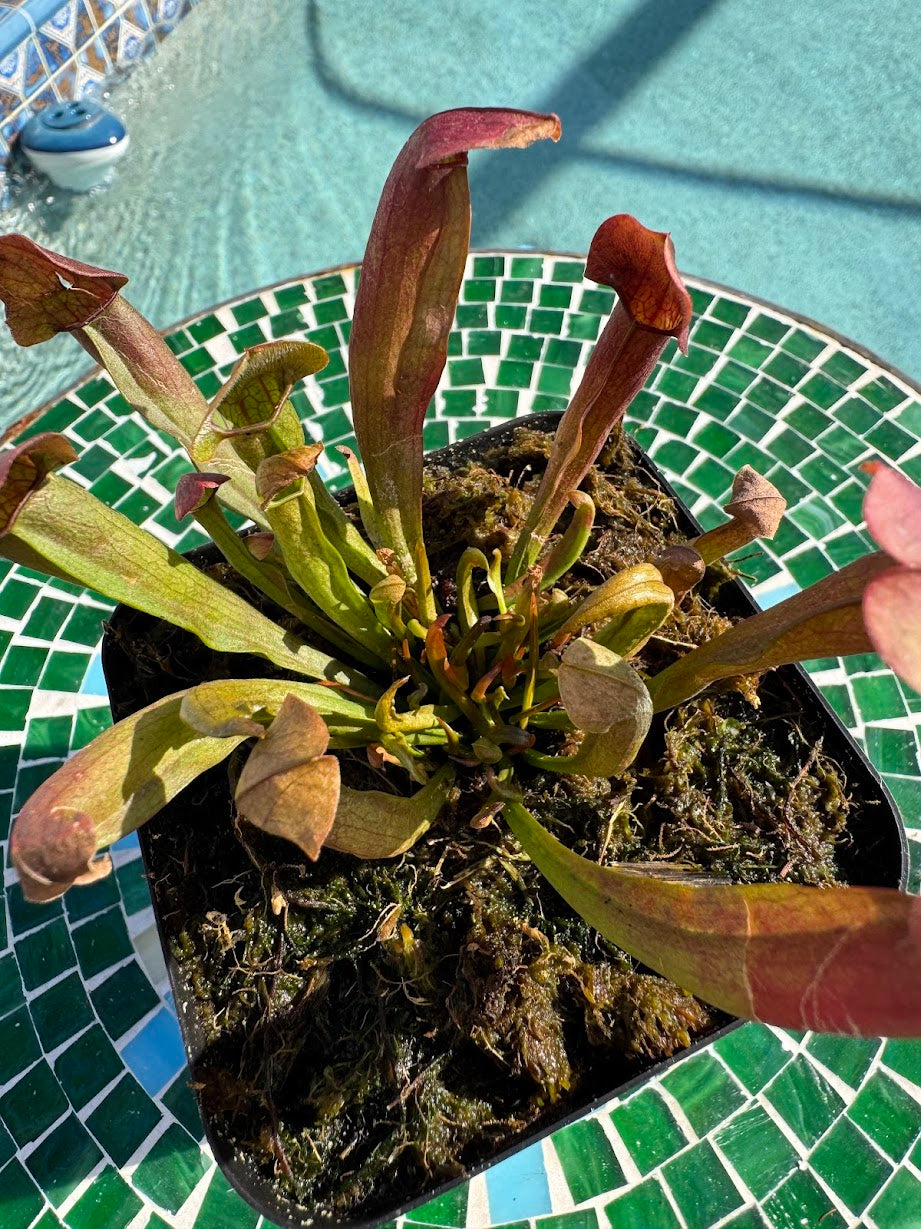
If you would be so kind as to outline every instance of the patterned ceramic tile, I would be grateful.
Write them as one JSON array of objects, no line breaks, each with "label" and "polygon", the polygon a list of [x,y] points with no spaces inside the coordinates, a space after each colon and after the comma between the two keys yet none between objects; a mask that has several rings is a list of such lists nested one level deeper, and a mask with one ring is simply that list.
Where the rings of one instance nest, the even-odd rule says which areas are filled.
[{"label": "patterned ceramic tile", "polygon": [[[790,1226],[905,1229],[921,1224],[921,1044],[795,1035],[749,1023],[588,1117],[419,1210],[406,1222],[472,1229],[499,1224],[520,1229],[786,1229]],[[7,1225],[255,1226],[257,1218],[227,1186],[204,1148],[155,938],[136,840],[115,847],[115,875],[49,907],[26,907],[9,871],[0,927],[0,1180]],[[743,562],[759,600],[770,603],[867,549],[860,516],[864,460],[884,455],[921,481],[921,398],[917,389],[861,351],[782,311],[694,281],[695,320],[686,357],[671,348],[631,410],[630,425],[703,523],[711,523],[739,465],[754,463],[791,497],[790,521],[778,537]],[[561,408],[578,380],[613,296],[582,281],[582,263],[565,257],[492,253],[471,257],[445,377],[423,431],[432,448],[533,410]],[[109,603],[71,586],[0,564],[0,836],[18,806],[63,758],[109,722],[96,648]],[[269,338],[305,336],[329,349],[330,364],[293,396],[312,435],[330,445],[352,442],[345,370],[356,270],[348,268],[269,289],[203,313],[173,330],[167,340],[205,395],[212,396],[243,349]],[[180,550],[198,543],[198,532],[176,526],[166,505],[179,460],[173,443],[128,414],[106,378],[91,377],[41,413],[17,437],[62,429],[81,453],[72,470],[89,488]],[[814,662],[812,671],[835,708],[881,768],[907,819],[915,887],[921,882],[921,778],[918,742],[921,702],[871,658]],[[324,476],[336,487],[347,479],[331,446],[323,458]],[[171,20],[162,0],[153,19]]]}]

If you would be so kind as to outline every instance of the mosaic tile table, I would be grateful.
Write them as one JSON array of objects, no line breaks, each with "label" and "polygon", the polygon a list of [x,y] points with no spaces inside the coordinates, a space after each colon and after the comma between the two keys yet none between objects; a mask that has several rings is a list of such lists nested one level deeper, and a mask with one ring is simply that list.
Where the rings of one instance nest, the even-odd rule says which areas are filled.
[{"label": "mosaic tile table", "polygon": [[[921,1044],[794,1035],[749,1024],[675,1065],[666,1074],[411,1215],[410,1221],[469,1229],[535,1220],[540,1229],[753,1229],[757,1226],[898,1229],[921,1226]],[[0,1221],[5,1229],[182,1227],[186,1229],[254,1229],[260,1219],[229,1189],[203,1146],[135,842],[115,847],[115,875],[47,907],[26,906],[8,868],[0,934]],[[738,466],[750,462],[776,482],[791,503],[788,521],[771,545],[744,563],[758,597],[766,604],[863,553],[869,542],[860,528],[863,459],[884,456],[921,481],[921,391],[848,342],[774,308],[711,284],[690,280],[697,314],[687,357],[672,349],[633,408],[631,427],[705,525],[711,522]],[[583,281],[583,265],[574,257],[521,253],[472,256],[446,376],[424,436],[432,448],[533,410],[562,408],[612,302],[611,293]],[[0,574],[0,821],[5,836],[11,815],[57,764],[110,721],[96,647],[109,604],[84,591],[8,566]],[[355,270],[348,267],[281,285],[192,319],[170,333],[168,342],[209,397],[242,349],[271,338],[305,336],[329,349],[330,365],[294,396],[314,436],[331,444],[351,440],[345,358]],[[81,452],[71,476],[181,550],[200,540],[173,520],[169,493],[186,463],[173,444],[131,416],[107,379],[96,376],[11,431],[10,439],[52,429],[63,431]],[[812,663],[818,683],[882,772],[908,820],[914,891],[921,880],[920,700],[868,658]],[[344,474],[327,458],[326,478],[341,485]]]}]

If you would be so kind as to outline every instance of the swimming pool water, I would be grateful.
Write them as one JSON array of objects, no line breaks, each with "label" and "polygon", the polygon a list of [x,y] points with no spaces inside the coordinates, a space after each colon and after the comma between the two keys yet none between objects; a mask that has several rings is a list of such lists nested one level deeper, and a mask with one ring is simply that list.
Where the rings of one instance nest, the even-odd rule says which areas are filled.
[{"label": "swimming pool water", "polygon": [[[159,326],[257,286],[360,256],[381,184],[402,141],[425,114],[457,104],[506,104],[559,112],[565,129],[561,144],[471,159],[475,244],[584,250],[604,215],[630,210],[651,226],[672,230],[681,267],[803,311],[869,346],[916,378],[921,375],[921,134],[915,48],[921,44],[921,9],[895,0],[828,0],[820,7],[789,0],[754,6],[747,0],[564,0],[540,7],[517,0],[470,0],[450,13],[420,0],[361,0],[204,0],[158,52],[110,95],[132,134],[132,152],[111,188],[89,197],[72,197],[28,176],[2,223],[58,250],[129,274],[128,297]],[[3,338],[0,342],[0,427],[62,390],[88,363],[68,338],[27,353]]]}]

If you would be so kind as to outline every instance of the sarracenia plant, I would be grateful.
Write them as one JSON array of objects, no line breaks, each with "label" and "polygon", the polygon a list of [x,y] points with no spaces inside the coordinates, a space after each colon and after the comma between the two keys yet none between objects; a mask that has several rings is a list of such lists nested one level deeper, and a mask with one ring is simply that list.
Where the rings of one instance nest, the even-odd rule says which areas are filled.
[{"label": "sarracenia plant", "polygon": [[[493,784],[483,816],[502,815],[525,851],[574,909],[632,956],[728,1012],[795,1028],[891,1035],[921,1035],[921,900],[894,890],[734,884],[659,863],[598,865],[565,848],[523,805],[515,767],[586,776],[617,777],[631,764],[656,714],[716,682],[800,660],[876,650],[911,684],[921,687],[921,490],[884,466],[873,475],[866,504],[868,526],[882,549],[693,649],[659,673],[644,677],[630,659],[665,622],[714,560],[776,530],[785,503],[770,483],[747,467],[736,477],[727,523],[611,577],[581,601],[557,586],[590,542],[595,505],[579,486],[671,338],[686,349],[692,304],[677,272],[670,239],[621,214],[602,223],[591,244],[586,273],[619,296],[563,420],[523,530],[507,556],[468,548],[457,566],[457,616],[442,613],[432,585],[422,525],[422,423],[443,369],[469,243],[468,150],[519,147],[561,134],[557,117],[510,110],[467,108],[433,116],[412,134],[386,182],[365,255],[350,340],[351,398],[360,457],[347,453],[364,534],[325,490],[316,468],[321,445],[308,441],[288,396],[295,385],[327,363],[325,351],[303,340],[268,343],[247,351],[210,405],[152,327],[120,295],[126,278],[52,254],[19,234],[0,239],[0,290],[13,336],[25,346],[68,331],[105,367],[128,404],[183,445],[192,465],[176,491],[177,516],[194,516],[239,575],[305,629],[301,640],[58,472],[76,457],[63,435],[36,434],[0,457],[0,553],[19,564],[80,584],[185,628],[217,651],[262,655],[277,670],[272,678],[207,682],[161,700],[105,732],[45,782],[23,807],[11,836],[12,857],[28,898],[45,901],[109,869],[99,850],[142,824],[189,782],[244,743],[252,747],[236,783],[236,806],[250,822],[294,842],[313,860],[324,845],[365,858],[391,858],[405,851],[434,823],[456,780],[472,765]],[[336,749],[363,747],[395,784],[394,792],[354,790],[341,783]],[[242,539],[231,529],[225,507],[250,516],[258,531]],[[571,753],[552,754],[566,730]]]}]

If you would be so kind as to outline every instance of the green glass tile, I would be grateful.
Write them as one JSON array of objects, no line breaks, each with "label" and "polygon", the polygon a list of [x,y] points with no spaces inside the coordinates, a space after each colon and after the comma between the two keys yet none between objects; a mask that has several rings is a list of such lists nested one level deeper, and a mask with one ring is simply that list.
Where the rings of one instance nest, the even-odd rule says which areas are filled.
[{"label": "green glass tile", "polygon": [[31,700],[31,690],[27,688],[4,687],[0,689],[0,730],[7,730],[18,731],[23,728]]},{"label": "green glass tile", "polygon": [[247,325],[267,315],[268,311],[261,298],[255,297],[231,307],[231,312],[238,326]]},{"label": "green glass tile", "polygon": [[343,409],[336,410],[321,414],[316,417],[315,421],[320,437],[328,443],[350,434],[352,430],[352,426],[348,416]]},{"label": "green glass tile", "polygon": [[185,330],[180,329],[164,336],[164,340],[173,354],[178,356],[190,349],[193,343],[189,335]]},{"label": "green glass tile", "polygon": [[460,304],[456,312],[456,325],[458,329],[485,329],[489,327],[489,314],[486,304]]},{"label": "green glass tile", "polygon": [[890,380],[883,376],[859,388],[860,394],[880,410],[887,412],[893,409],[906,399],[906,394],[895,386]]},{"label": "green glass tile", "polygon": [[74,728],[71,741],[73,750],[80,749],[112,724],[110,712],[107,707],[98,706],[79,710],[75,717]]},{"label": "green glass tile", "polygon": [[660,393],[681,403],[690,404],[697,386],[697,380],[693,376],[662,367],[656,381],[656,388]]},{"label": "green glass tile", "polygon": [[791,397],[791,393],[775,381],[764,378],[752,384],[747,393],[748,400],[754,405],[772,414],[776,414],[785,407]]},{"label": "green glass tile", "polygon": [[734,476],[730,468],[711,458],[706,458],[695,466],[693,470],[687,475],[689,481],[699,490],[715,499],[720,499],[729,494]]},{"label": "green glass tile", "polygon": [[713,303],[711,310],[711,315],[737,328],[742,326],[748,316],[749,310],[748,306],[726,298],[718,297]]},{"label": "green glass tile", "polygon": [[501,278],[504,274],[505,259],[501,256],[476,256],[473,261],[473,274],[474,278],[487,277]]},{"label": "green glass tile", "polygon": [[[205,347],[201,347],[181,356],[180,361],[185,369],[193,378],[201,376],[205,373],[210,372],[215,362]],[[260,332],[257,341],[265,341]]]},{"label": "green glass tile", "polygon": [[[3,1126],[0,1123],[0,1169],[12,1157],[16,1155],[17,1149],[16,1145],[12,1138]],[[0,1191],[4,1190],[0,1185]]]},{"label": "green glass tile", "polygon": [[[535,361],[540,358],[546,339],[517,334],[509,338],[506,354],[507,358],[515,360]],[[551,340],[546,344],[551,345],[561,344],[555,340]]]},{"label": "green glass tile", "polygon": [[687,286],[691,298],[693,313],[695,317],[703,314],[714,298],[714,295],[707,292],[698,287]]},{"label": "green glass tile", "polygon": [[687,437],[697,421],[697,417],[691,409],[669,401],[665,401],[660,404],[655,413],[654,420],[656,426],[669,431],[681,437]]},{"label": "green glass tile", "polygon": [[48,652],[45,647],[13,645],[8,650],[4,658],[2,669],[0,669],[0,683],[18,686],[32,687],[36,685],[43,669]]},{"label": "green glass tile", "polygon": [[537,388],[542,392],[563,397],[569,396],[572,378],[572,372],[566,368],[543,365],[540,370],[538,379]]},{"label": "green glass tile", "polygon": [[74,393],[84,405],[88,407],[95,405],[109,395],[113,390],[112,385],[107,378],[102,376],[89,380]]},{"label": "green glass tile", "polygon": [[21,442],[45,431],[64,431],[74,419],[79,410],[70,402],[65,399],[52,407],[16,436],[17,442]]},{"label": "green glass tile", "polygon": [[73,1106],[78,1109],[82,1108],[123,1070],[123,1065],[113,1046],[98,1025],[93,1025],[89,1030],[74,1041],[54,1062],[55,1074]]},{"label": "green glass tile", "polygon": [[543,278],[543,257],[521,256],[512,258],[511,265],[511,278]]},{"label": "green glass tile", "polygon": [[[706,413],[717,419],[724,421],[729,418],[738,405],[738,398],[727,390],[711,386],[704,390],[694,401],[694,405],[698,410]],[[732,442],[736,443],[736,438],[733,434]]]},{"label": "green glass tile", "polygon": [[0,1019],[4,1019],[8,1015],[17,1009],[24,1000],[23,990],[15,955],[11,953],[0,957]]},{"label": "green glass tile", "polygon": [[814,456],[817,450],[816,444],[805,439],[796,432],[789,429],[784,429],[769,442],[766,446],[772,455],[790,467],[794,467],[807,458]]},{"label": "green glass tile", "polygon": [[869,548],[867,542],[861,534],[850,531],[830,539],[826,543],[826,551],[836,568],[840,568],[869,553]]},{"label": "green glass tile", "polygon": [[201,1116],[194,1094],[189,1086],[190,1072],[185,1068],[161,1097],[162,1102],[173,1114],[194,1139],[202,1139],[204,1133]]},{"label": "green glass tile", "polygon": [[598,1229],[598,1219],[593,1209],[581,1209],[552,1216],[541,1217],[538,1222],[541,1229]]},{"label": "green glass tile", "polygon": [[654,449],[654,456],[656,463],[664,469],[679,475],[686,473],[697,458],[697,452],[691,445],[677,440],[667,441]]},{"label": "green glass tile", "polygon": [[881,417],[879,411],[864,401],[858,398],[852,398],[840,404],[836,409],[835,414],[836,418],[858,435],[863,436],[879,422]]},{"label": "green glass tile", "polygon": [[114,973],[90,994],[101,1021],[109,1035],[116,1041],[129,1028],[159,1004],[159,997],[150,984],[139,965],[133,962]]},{"label": "green glass tile", "polygon": [[760,1105],[755,1105],[742,1111],[716,1133],[715,1141],[748,1188],[759,1200],[777,1185],[781,1179],[795,1167],[798,1160],[796,1150]]},{"label": "green glass tile", "polygon": [[464,339],[459,332],[452,332],[448,338],[447,353],[448,357],[459,357],[463,354],[464,348]]},{"label": "green glass tile", "polygon": [[208,1164],[198,1144],[179,1125],[171,1124],[135,1169],[132,1180],[133,1186],[161,1207],[175,1214],[183,1205],[208,1168]]},{"label": "green glass tile", "polygon": [[304,325],[304,315],[297,307],[270,316],[268,322],[273,338],[282,338],[301,331]]},{"label": "green glass tile", "polygon": [[410,1218],[424,1223],[455,1227],[462,1227],[466,1224],[467,1204],[467,1188],[463,1185],[446,1192],[411,1213]]},{"label": "green glass tile", "polygon": [[831,495],[831,499],[836,508],[842,513],[847,521],[856,524],[862,520],[862,507],[865,490],[865,486],[855,481],[850,481]]},{"label": "green glass tile", "polygon": [[554,308],[569,308],[572,297],[572,285],[545,284],[540,288],[539,297],[540,306]]},{"label": "green glass tile", "polygon": [[725,349],[733,333],[732,329],[711,320],[702,319],[693,327],[692,338],[695,345],[706,346],[714,350],[721,352]]},{"label": "green glass tile", "polygon": [[673,1155],[686,1145],[688,1141],[665,1102],[655,1090],[647,1089],[611,1111],[611,1118],[620,1136],[641,1172],[645,1174]]},{"label": "green glass tile", "polygon": [[921,438],[921,401],[912,401],[901,408],[896,416],[899,425],[911,434],[913,438]]},{"label": "green glass tile", "polygon": [[111,419],[107,413],[101,409],[97,409],[83,415],[73,424],[71,429],[74,437],[85,442],[90,443],[99,439],[106,434],[111,427]]},{"label": "green glass tile", "polygon": [[99,500],[109,505],[113,506],[128,494],[132,488],[130,484],[116,474],[110,471],[104,474],[91,485],[91,493]]},{"label": "green glass tile", "polygon": [[[195,1229],[255,1229],[259,1216],[229,1185],[219,1169],[215,1169],[201,1208],[195,1218]],[[267,1221],[262,1223],[268,1229]]]},{"label": "green glass tile", "polygon": [[43,1061],[37,1063],[0,1098],[0,1115],[7,1129],[20,1148],[39,1137],[59,1118],[68,1110],[68,1103],[47,1063]]},{"label": "green glass tile", "polygon": [[800,330],[796,330],[787,336],[783,342],[784,349],[809,363],[811,363],[825,347],[826,342]]},{"label": "green glass tile", "polygon": [[49,656],[40,680],[40,686],[46,689],[73,692],[79,691],[89,664],[89,656],[85,653],[80,653],[56,650]]},{"label": "green glass tile", "polygon": [[525,326],[527,315],[527,308],[522,306],[498,305],[495,310],[495,323],[498,328],[509,330],[522,330]]},{"label": "green glass tile", "polygon": [[[795,523],[809,535],[818,540],[823,541],[840,528],[844,522],[840,514],[826,500],[816,497],[805,500],[789,510],[788,514]],[[865,546],[861,553],[868,553]]]},{"label": "green glass tile", "polygon": [[921,1041],[913,1040],[891,1039],[886,1041],[881,1061],[892,1071],[906,1078],[921,1088]]},{"label": "green glass tile", "polygon": [[577,308],[580,312],[603,316],[609,314],[613,308],[615,297],[613,292],[600,289],[584,289]]},{"label": "green glass tile", "polygon": [[342,274],[335,273],[314,279],[311,283],[312,290],[317,299],[340,297],[348,291]]},{"label": "green glass tile", "polygon": [[767,1222],[757,1208],[748,1208],[725,1224],[724,1229],[768,1229]]},{"label": "green glass tile", "polygon": [[[229,340],[237,354],[241,354],[246,350],[254,346],[263,344],[267,339],[265,331],[260,323],[254,322],[227,334]],[[319,314],[318,319],[322,323],[329,323],[326,319],[320,320]],[[199,374],[203,368],[199,368],[199,371],[193,374]]]},{"label": "green glass tile", "polygon": [[498,367],[497,384],[518,388],[529,388],[533,371],[533,365],[522,361],[502,360]]},{"label": "green glass tile", "polygon": [[126,1074],[87,1118],[87,1127],[118,1167],[124,1166],[132,1155],[140,1146],[160,1120],[160,1110],[131,1074]]},{"label": "green glass tile", "polygon": [[863,1086],[847,1114],[893,1161],[900,1162],[921,1132],[921,1111],[916,1101],[911,1097],[893,1080],[883,1072],[878,1072]]},{"label": "green glass tile", "polygon": [[0,1172],[0,1189],[2,1193],[3,1205],[4,1229],[29,1229],[45,1204],[45,1200],[33,1181],[18,1160],[11,1160]]},{"label": "green glass tile", "polygon": [[307,289],[299,283],[275,291],[275,299],[278,306],[281,310],[287,310],[308,301]]},{"label": "green glass tile", "polygon": [[883,421],[866,434],[866,440],[873,450],[892,460],[897,460],[915,444],[915,438],[895,423],[890,421]]},{"label": "green glass tile", "polygon": [[810,1163],[815,1172],[826,1181],[846,1206],[853,1212],[859,1214],[868,1206],[892,1172],[892,1165],[846,1117],[839,1120],[814,1150],[810,1157]]},{"label": "green glass tile", "polygon": [[[485,382],[481,360],[477,359],[452,360],[448,363],[450,384],[455,385],[478,385]],[[500,363],[499,371],[502,371],[503,364]]]},{"label": "green glass tile", "polygon": [[473,389],[454,391],[445,391],[442,395],[444,408],[443,412],[447,415],[465,417],[473,415],[475,411],[477,392]]},{"label": "green glass tile", "polygon": [[328,407],[347,404],[349,400],[349,386],[347,377],[341,377],[324,382],[322,386],[322,396],[324,406]]},{"label": "green glass tile", "polygon": [[776,319],[762,314],[749,321],[745,331],[755,336],[774,345],[783,338],[788,331],[788,325]]},{"label": "green glass tile", "polygon": [[501,346],[502,336],[501,331],[472,331],[467,334],[467,354],[472,355],[499,355]]},{"label": "green glass tile", "polygon": [[435,421],[423,424],[423,442],[426,452],[446,446],[449,442],[448,423]]},{"label": "green glass tile", "polygon": [[574,1201],[578,1204],[597,1195],[612,1191],[625,1184],[626,1179],[607,1138],[601,1123],[595,1118],[573,1124],[553,1136],[553,1144]]},{"label": "green glass tile", "polygon": [[765,364],[765,373],[789,388],[795,388],[804,376],[808,374],[809,367],[788,354],[776,354],[769,362]]},{"label": "green glass tile", "polygon": [[822,688],[823,693],[836,713],[848,728],[853,729],[856,725],[856,718],[847,685],[834,686],[825,684]]},{"label": "green glass tile", "polygon": [[904,460],[899,467],[901,471],[917,483],[921,483],[921,456]]},{"label": "green glass tile", "polygon": [[917,1229],[919,1222],[919,1209],[921,1209],[921,1181],[907,1170],[903,1169],[896,1172],[892,1179],[884,1188],[870,1208],[870,1215],[877,1229]]},{"label": "green glass tile", "polygon": [[693,441],[696,446],[716,457],[725,457],[737,443],[737,438],[731,431],[717,423],[711,422],[706,424],[694,434]]},{"label": "green glass tile", "polygon": [[115,874],[125,913],[129,917],[150,905],[150,892],[143,868],[143,863],[139,859],[117,867]]},{"label": "green glass tile", "polygon": [[688,1228],[693,1229],[706,1229],[742,1205],[742,1198],[713,1148],[708,1142],[702,1142],[680,1154],[663,1166],[662,1172]]},{"label": "green glass tile", "polygon": [[554,262],[551,277],[551,281],[572,283],[581,282],[584,276],[584,263],[579,261],[563,260]]},{"label": "green glass tile", "polygon": [[455,435],[457,440],[467,439],[483,431],[483,423],[478,420],[470,420],[468,421],[458,421],[455,430]]},{"label": "green glass tile", "polygon": [[840,1097],[806,1059],[798,1056],[793,1059],[768,1086],[765,1095],[801,1141],[810,1147],[818,1140],[841,1113],[844,1105]]},{"label": "green glass tile", "polygon": [[119,906],[115,906],[73,929],[71,935],[83,975],[86,979],[90,979],[131,955],[133,947],[125,928],[123,915]]},{"label": "green glass tile", "polygon": [[71,1115],[34,1149],[26,1163],[30,1171],[54,1206],[59,1207],[84,1180],[102,1158],[100,1151],[75,1116]]},{"label": "green glass tile", "polygon": [[857,360],[839,351],[830,356],[822,365],[822,370],[833,379],[844,385],[851,385],[866,372],[866,367]]},{"label": "green glass tile", "polygon": [[631,435],[638,445],[647,453],[651,453],[658,437],[658,433],[656,429],[649,427],[644,427],[636,428],[631,421],[627,423]]},{"label": "green glass tile", "polygon": [[670,359],[670,365],[689,372],[699,377],[705,375],[712,370],[718,360],[719,356],[713,352],[700,347],[691,346],[687,354],[678,353],[674,358]]},{"label": "green glass tile", "polygon": [[703,1135],[726,1118],[744,1102],[745,1096],[718,1060],[708,1054],[701,1054],[688,1059],[663,1077],[662,1084],[677,1100],[694,1129],[699,1135]]},{"label": "green glass tile", "polygon": [[462,297],[465,302],[490,302],[495,300],[497,287],[496,281],[491,279],[469,279],[464,282],[463,293]]},{"label": "green glass tile", "polygon": [[15,1076],[40,1058],[42,1053],[28,1009],[23,1006],[0,1018],[0,1084],[6,1084]]},{"label": "green glass tile", "polygon": [[70,603],[43,596],[32,609],[26,622],[21,630],[23,635],[50,641],[65,622],[72,609]]},{"label": "green glass tile", "polygon": [[846,1223],[828,1196],[808,1172],[800,1171],[795,1173],[775,1192],[764,1201],[763,1210],[772,1229],[820,1229],[846,1229]]},{"label": "green glass tile", "polygon": [[648,1180],[605,1206],[605,1212],[611,1229],[679,1229],[681,1224],[658,1181]]},{"label": "green glass tile", "polygon": [[833,569],[826,555],[817,546],[800,552],[795,555],[788,557],[785,561],[795,581],[799,584],[801,588],[805,588],[830,574]]},{"label": "green glass tile", "polygon": [[917,739],[911,731],[892,729],[879,726],[868,725],[865,733],[867,749],[870,758],[880,771],[902,775],[912,775],[919,773]]},{"label": "green glass tile", "polygon": [[562,332],[563,318],[563,312],[547,309],[535,308],[530,311],[530,328],[532,332],[558,335]]},{"label": "green glass tile", "polygon": [[500,417],[513,417],[517,416],[519,394],[516,390],[506,389],[486,389],[486,411],[488,415]]},{"label": "green glass tile", "polygon": [[123,1229],[136,1216],[143,1206],[142,1201],[114,1168],[108,1167],[94,1177],[91,1187],[67,1213],[66,1222],[68,1229],[99,1229],[102,1225],[107,1229]]},{"label": "green glass tile", "polygon": [[57,919],[18,940],[16,944],[16,954],[19,964],[23,982],[27,990],[33,990],[76,965],[76,960],[69,936],[66,922],[62,919]]},{"label": "green glass tile", "polygon": [[586,340],[592,340],[596,339],[600,330],[600,319],[596,316],[580,313],[570,313],[567,319],[567,336],[573,339]]},{"label": "green glass tile", "polygon": [[503,283],[500,298],[502,303],[517,304],[530,304],[533,298],[534,284],[531,280],[517,280],[513,279]]},{"label": "green glass tile", "polygon": [[762,440],[773,425],[774,419],[768,414],[752,405],[744,404],[732,415],[730,426],[738,434],[742,435],[751,440]]},{"label": "green glass tile", "polygon": [[845,395],[845,389],[834,381],[820,374],[816,374],[804,383],[799,391],[813,403],[825,409],[829,409]]},{"label": "green glass tile", "polygon": [[[189,325],[187,331],[196,343],[200,345],[224,332],[224,327],[215,315],[211,313],[204,316]],[[244,323],[239,319],[237,323]]]},{"label": "green glass tile", "polygon": [[75,973],[63,979],[31,1002],[32,1017],[45,1052],[55,1050],[69,1038],[91,1024],[94,1018],[80,977]]},{"label": "green glass tile", "polygon": [[752,371],[736,362],[732,361],[725,364],[714,377],[716,384],[738,394],[748,389],[754,381],[755,377]]},{"label": "green glass tile", "polygon": [[890,719],[906,715],[907,711],[904,699],[898,683],[892,674],[856,677],[852,681],[853,694],[860,713],[864,721],[876,721]]},{"label": "green glass tile", "polygon": [[582,351],[582,346],[576,342],[551,337],[547,342],[544,357],[546,363],[569,368],[573,368],[578,364]]}]

